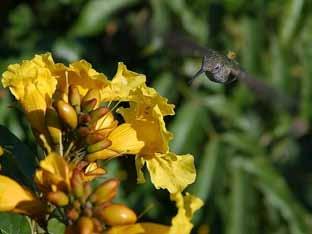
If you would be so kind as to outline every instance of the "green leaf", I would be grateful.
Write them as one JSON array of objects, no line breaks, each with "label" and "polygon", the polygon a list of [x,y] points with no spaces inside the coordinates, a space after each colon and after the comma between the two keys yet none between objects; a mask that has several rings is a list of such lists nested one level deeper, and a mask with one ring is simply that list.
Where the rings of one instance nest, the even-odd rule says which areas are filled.
[{"label": "green leaf", "polygon": [[288,4],[285,9],[286,9],[284,14],[282,18],[282,25],[280,35],[281,39],[281,43],[284,45],[288,45],[289,42],[293,36],[297,26],[299,22],[300,17],[303,10],[304,0],[290,0],[292,1],[288,1]]},{"label": "green leaf", "polygon": [[243,168],[247,172],[254,176],[257,180],[256,183],[267,199],[275,209],[279,210],[281,214],[287,221],[289,225],[292,234],[305,234],[309,233],[309,229],[305,220],[311,218],[306,211],[297,201],[293,196],[286,183],[284,180],[272,166],[268,160],[264,157],[258,157],[252,160],[240,158],[236,160],[237,165]]},{"label": "green leaf", "polygon": [[187,32],[194,36],[199,40],[202,42],[206,42],[207,38],[208,38],[208,31],[207,22],[206,22],[202,19],[200,19],[199,15],[192,11],[191,11],[190,7],[186,4],[185,0],[169,0],[171,1],[166,1],[166,2],[168,6],[173,12],[179,16],[182,25]]},{"label": "green leaf", "polygon": [[191,193],[193,194],[200,197],[205,203],[209,197],[211,193],[212,186],[216,178],[215,177],[218,169],[219,164],[220,150],[220,143],[218,139],[214,138],[206,144],[204,151],[204,152],[199,159],[201,163],[198,163],[197,173],[197,177],[196,181],[193,186],[192,184]]},{"label": "green leaf", "polygon": [[167,98],[168,98],[171,103],[176,99],[177,95],[177,90],[172,88],[175,84],[176,80],[175,82],[174,78],[173,78],[171,73],[163,73],[154,81],[152,86],[157,90],[159,94]]},{"label": "green leaf", "polygon": [[255,193],[255,189],[251,182],[253,182],[248,174],[241,168],[236,165],[236,156],[231,161],[231,181],[230,206],[227,215],[228,219],[227,232],[229,234],[247,234],[251,233],[255,234],[260,232],[258,223],[259,217],[258,213],[256,211],[260,209],[257,205],[259,201]]},{"label": "green leaf", "polygon": [[26,216],[19,215],[10,213],[0,213],[0,234],[32,234],[32,230],[29,221]]},{"label": "green leaf", "polygon": [[94,35],[102,31],[109,20],[111,15],[122,8],[128,7],[139,1],[137,0],[90,0],[85,6],[82,10],[80,15],[73,27],[70,33],[75,36],[89,36]]},{"label": "green leaf", "polygon": [[57,219],[55,218],[53,218],[49,220],[47,229],[48,229],[49,234],[63,234],[65,232],[65,228],[66,228],[65,224],[64,224]]},{"label": "green leaf", "polygon": [[177,112],[173,121],[169,129],[173,132],[174,136],[173,140],[171,142],[170,147],[171,151],[178,153],[185,153],[190,152],[196,155],[195,156],[199,154],[199,147],[205,135],[205,127],[209,119],[206,113],[204,108],[198,102],[184,102],[180,107]]},{"label": "green leaf", "polygon": [[5,153],[1,158],[1,162],[3,169],[3,173],[15,179],[21,183],[29,187],[33,187],[33,180],[32,178],[34,174],[36,167],[36,155],[31,152],[28,147],[24,144],[6,128],[0,125],[0,145],[6,148],[11,153]]}]

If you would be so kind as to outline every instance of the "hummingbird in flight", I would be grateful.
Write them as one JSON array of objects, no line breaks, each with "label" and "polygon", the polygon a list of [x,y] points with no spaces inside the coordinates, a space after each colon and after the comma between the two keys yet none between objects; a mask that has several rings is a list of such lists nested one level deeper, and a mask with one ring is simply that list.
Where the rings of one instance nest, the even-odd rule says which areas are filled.
[{"label": "hummingbird in flight", "polygon": [[249,73],[243,69],[235,59],[220,53],[215,50],[198,45],[197,43],[187,38],[175,33],[172,33],[167,36],[167,42],[170,48],[174,49],[175,53],[196,57],[202,57],[202,63],[198,72],[190,79],[189,83],[192,83],[192,81],[205,72],[206,77],[213,82],[224,84],[228,84],[237,80],[243,83],[261,99],[262,99],[285,109],[291,113],[297,112],[298,106],[295,99],[286,95],[279,90],[261,80],[255,78]]}]

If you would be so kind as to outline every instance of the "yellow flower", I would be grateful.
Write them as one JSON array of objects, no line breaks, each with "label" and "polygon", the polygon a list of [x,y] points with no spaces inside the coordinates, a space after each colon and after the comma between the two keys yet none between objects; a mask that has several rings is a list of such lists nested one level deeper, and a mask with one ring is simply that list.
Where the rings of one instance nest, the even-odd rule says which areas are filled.
[{"label": "yellow flower", "polygon": [[58,88],[61,92],[68,93],[68,88],[70,85],[74,85],[78,88],[80,95],[84,96],[90,89],[102,89],[108,85],[108,81],[106,76],[104,74],[100,73],[93,69],[91,64],[84,60],[80,60],[73,63],[68,66],[70,67],[66,69],[61,76],[59,76],[57,81],[58,83]]},{"label": "yellow flower", "polygon": [[54,192],[59,190],[64,191],[70,191],[70,180],[72,173],[72,171],[69,166],[65,159],[52,151],[44,160],[40,161],[40,169],[37,170],[35,174],[35,181],[38,186],[40,190],[45,192],[52,191]]},{"label": "yellow flower", "polygon": [[0,211],[2,212],[7,211],[24,214],[31,216],[36,216],[45,213],[45,207],[43,203],[33,194],[27,189],[17,183],[13,180],[5,176],[0,175]]},{"label": "yellow flower", "polygon": [[127,69],[126,65],[119,61],[117,71],[115,75],[108,86],[105,88],[101,90],[101,94],[103,102],[104,101],[127,101],[131,100],[131,91],[136,89],[140,86],[144,84],[146,80],[145,75],[134,72]]},{"label": "yellow flower", "polygon": [[110,146],[104,149],[87,155],[86,159],[91,162],[96,160],[103,159],[101,160],[106,159],[123,155],[124,154],[131,154],[135,155],[136,154],[141,150],[144,145],[144,142],[138,140],[136,132],[130,124],[125,123],[118,126],[110,132],[110,133],[107,137],[107,139],[111,142]]},{"label": "yellow flower", "polygon": [[100,167],[94,162],[87,165],[82,174],[83,178],[83,181],[87,182],[91,181],[97,177],[101,176],[105,174],[106,174],[106,170]]},{"label": "yellow flower", "polygon": [[175,201],[178,209],[178,213],[172,220],[171,226],[161,225],[161,224],[145,222],[143,223],[138,223],[131,225],[113,226],[108,232],[108,234],[120,234],[124,233],[131,234],[190,234],[193,227],[191,220],[193,215],[204,203],[198,198],[187,193],[184,197],[181,193],[171,194],[171,200]]},{"label": "yellow flower", "polygon": [[[139,157],[136,157],[136,165],[139,183],[143,183],[145,181],[141,169],[146,164],[151,177],[152,182],[156,188],[161,188],[166,189],[171,193],[175,193],[183,191],[185,187],[195,181],[196,174],[193,157],[192,155],[179,155],[169,152],[168,142],[172,138],[172,134],[166,129],[162,111],[157,104],[153,106],[148,105],[145,103],[131,103],[129,108],[120,108],[119,111],[127,123],[130,123],[136,131],[138,139],[144,142],[144,146],[140,152],[138,153]],[[164,102],[159,102],[162,106],[163,112],[169,112],[171,106],[166,106]],[[158,102],[151,98],[150,103],[156,103]],[[156,100],[162,100],[156,95]]]},{"label": "yellow flower", "polygon": [[171,200],[175,201],[178,208],[178,212],[176,216],[173,218],[172,223],[169,234],[188,234],[190,233],[192,228],[193,228],[193,224],[191,223],[191,219],[193,215],[199,208],[203,206],[203,204],[202,200],[195,196],[191,195],[188,192],[184,197],[181,193],[177,193],[175,194],[171,194]]},{"label": "yellow flower", "polygon": [[0,155],[1,157],[4,153],[4,150],[2,146],[0,146]]},{"label": "yellow flower", "polygon": [[31,124],[32,128],[36,129],[40,133],[45,133],[44,118],[46,108],[50,105],[52,96],[55,90],[57,82],[55,77],[50,70],[54,63],[50,53],[41,55],[37,55],[31,60],[25,60],[20,64],[9,65],[8,70],[3,73],[2,83],[4,87],[8,87],[17,100],[19,100],[22,105]]}]

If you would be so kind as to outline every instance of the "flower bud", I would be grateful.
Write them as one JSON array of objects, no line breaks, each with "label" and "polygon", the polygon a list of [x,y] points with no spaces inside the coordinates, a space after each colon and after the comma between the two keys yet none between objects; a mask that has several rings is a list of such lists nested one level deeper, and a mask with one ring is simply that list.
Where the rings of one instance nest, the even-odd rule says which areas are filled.
[{"label": "flower bud", "polygon": [[73,191],[74,195],[79,198],[80,197],[82,197],[84,193],[84,186],[83,179],[80,173],[73,173],[72,177],[71,178],[71,184]]},{"label": "flower bud", "polygon": [[93,134],[89,134],[85,139],[87,144],[91,145],[96,143],[100,141],[105,139],[106,137],[101,134],[97,133],[91,133]]},{"label": "flower bud", "polygon": [[108,140],[109,139],[105,139],[103,140],[102,140],[92,145],[89,145],[87,148],[88,153],[91,153],[102,150],[102,149],[106,149],[108,146],[112,145],[112,141]]},{"label": "flower bud", "polygon": [[100,102],[100,93],[98,89],[90,89],[83,98],[82,103],[83,103],[92,99],[95,99],[97,104],[101,103]]},{"label": "flower bud", "polygon": [[67,195],[64,193],[60,191],[55,191],[57,192],[49,192],[47,195],[47,200],[54,204],[58,206],[65,206],[69,203],[69,199]]},{"label": "flower bud", "polygon": [[110,110],[108,109],[110,108],[105,107],[101,107],[97,109],[90,112],[91,119],[90,123],[91,125],[95,125],[99,119],[106,115]]},{"label": "flower bud", "polygon": [[102,233],[103,231],[103,226],[101,222],[97,219],[96,218],[92,218],[93,223],[94,227],[94,232],[98,233]]},{"label": "flower bud", "polygon": [[118,156],[116,152],[112,150],[106,149],[104,149],[102,150],[87,154],[85,157],[85,161],[86,160],[89,162],[94,162],[96,160],[105,160],[116,156],[116,155]]},{"label": "flower bud", "polygon": [[88,114],[80,114],[79,117],[79,124],[84,125],[90,124],[89,123],[91,120],[91,116]]},{"label": "flower bud", "polygon": [[85,113],[87,113],[93,110],[95,107],[97,103],[97,100],[96,99],[92,99],[87,101],[86,101],[82,103],[82,111]]},{"label": "flower bud", "polygon": [[79,217],[79,213],[76,209],[73,208],[69,209],[66,213],[67,218],[69,218],[69,219],[74,221],[78,219]]},{"label": "flower bud", "polygon": [[111,201],[115,196],[116,196],[119,184],[120,183],[119,180],[115,179],[109,179],[100,185],[91,196],[91,201],[97,204],[99,204]]},{"label": "flower bud", "polygon": [[75,209],[80,210],[81,206],[81,204],[78,200],[74,200],[72,204]]},{"label": "flower bud", "polygon": [[54,108],[51,107],[46,110],[46,114],[45,119],[47,128],[50,135],[53,143],[55,144],[59,144],[62,140],[62,129],[60,121],[57,113]]},{"label": "flower bud", "polygon": [[76,86],[72,85],[69,88],[69,100],[70,104],[74,107],[77,113],[81,112],[80,111],[80,108],[81,100],[78,88]]},{"label": "flower bud", "polygon": [[93,234],[94,226],[91,218],[83,216],[83,217],[80,218],[77,223],[77,227],[76,228],[78,233],[81,234]]},{"label": "flower bud", "polygon": [[91,183],[84,183],[84,192],[83,196],[78,199],[80,200],[82,204],[84,204],[92,192],[93,189],[92,188],[90,184]]},{"label": "flower bud", "polygon": [[85,137],[89,135],[90,133],[90,129],[87,127],[79,127],[77,131],[78,131],[78,132],[81,137]]},{"label": "flower bud", "polygon": [[58,100],[56,104],[56,108],[60,118],[61,118],[61,120],[71,128],[73,129],[77,127],[78,121],[77,115],[75,110],[74,109],[71,105],[67,103],[62,100]]},{"label": "flower bud", "polygon": [[109,225],[113,226],[120,225],[124,225],[133,224],[137,221],[137,217],[135,213],[129,208],[124,205],[120,204],[112,204],[108,206],[107,206],[102,209],[99,209],[96,215],[99,218],[104,222]]}]

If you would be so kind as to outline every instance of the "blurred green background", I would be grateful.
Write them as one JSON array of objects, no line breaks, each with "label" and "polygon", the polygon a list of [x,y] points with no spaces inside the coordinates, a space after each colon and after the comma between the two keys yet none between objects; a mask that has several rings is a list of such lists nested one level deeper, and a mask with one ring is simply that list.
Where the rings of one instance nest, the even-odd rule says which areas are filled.
[{"label": "blurred green background", "polygon": [[[194,234],[255,234],[259,233],[290,234],[312,234],[312,139],[310,126],[312,122],[312,2],[301,0],[149,0],[38,0],[24,1],[2,0],[0,4],[0,72],[4,71],[9,64],[33,57],[37,53],[51,51],[56,61],[68,63],[82,58],[87,60],[98,70],[111,77],[115,74],[118,60],[126,63],[129,69],[146,74],[150,85],[176,105],[176,115],[165,120],[175,137],[171,144],[171,150],[181,154],[191,152],[195,158],[197,170],[197,182],[187,190],[202,198],[206,204],[194,219]],[[290,113],[280,108],[276,100],[262,100],[240,82],[226,86],[213,83],[202,75],[190,87],[186,82],[199,68],[202,59],[180,54],[177,50],[168,46],[165,39],[170,32],[179,32],[200,44],[226,54],[230,50],[236,52],[238,61],[250,73],[296,100],[299,107],[297,113]],[[141,214],[140,221],[152,221],[170,224],[170,219],[176,212],[174,204],[170,203],[167,192],[154,190],[150,183],[135,187],[135,179],[133,157],[109,162],[109,171],[121,178],[127,178],[123,185],[119,199],[126,202]],[[5,125],[24,142],[34,149],[33,138],[17,104],[5,89],[0,89],[0,124]]]}]

